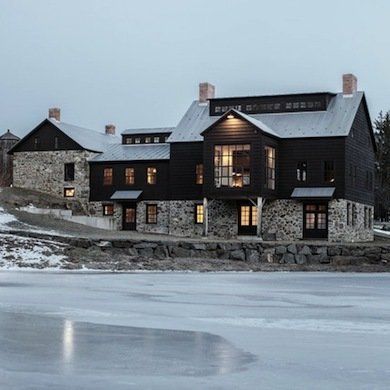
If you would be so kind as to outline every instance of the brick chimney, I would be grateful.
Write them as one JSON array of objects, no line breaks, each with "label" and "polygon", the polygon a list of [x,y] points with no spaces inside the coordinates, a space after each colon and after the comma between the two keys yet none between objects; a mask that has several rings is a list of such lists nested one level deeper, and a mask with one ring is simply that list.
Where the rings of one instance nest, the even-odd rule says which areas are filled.
[{"label": "brick chimney", "polygon": [[357,78],[355,75],[351,74],[343,74],[343,94],[346,95],[352,95],[357,92]]},{"label": "brick chimney", "polygon": [[60,122],[60,108],[55,107],[53,108],[49,108],[48,117],[56,120],[56,121]]},{"label": "brick chimney", "polygon": [[116,129],[115,125],[111,124],[109,124],[105,126],[105,133],[108,135],[115,135],[115,131]]},{"label": "brick chimney", "polygon": [[199,84],[199,103],[206,103],[209,99],[213,99],[215,96],[215,86],[207,82],[203,82]]}]

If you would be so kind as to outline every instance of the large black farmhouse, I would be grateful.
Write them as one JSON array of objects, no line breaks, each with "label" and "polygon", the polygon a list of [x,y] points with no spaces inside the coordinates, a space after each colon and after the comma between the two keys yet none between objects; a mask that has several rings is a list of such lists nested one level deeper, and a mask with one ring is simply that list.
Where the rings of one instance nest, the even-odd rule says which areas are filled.
[{"label": "large black farmhouse", "polygon": [[125,130],[120,137],[115,136],[115,126],[107,125],[105,134],[81,128],[61,122],[59,109],[51,109],[49,116],[14,147],[11,152],[14,156],[14,186],[37,189],[80,200],[89,214],[113,219],[118,229],[171,234],[181,236],[209,236],[232,237],[239,235],[256,235],[267,240],[326,239],[332,241],[372,241],[374,155],[375,151],[374,135],[364,93],[357,91],[357,78],[349,73],[343,76],[343,93],[326,92],[264,96],[215,98],[213,85],[206,83],[200,83],[199,99],[193,102],[176,127]]}]

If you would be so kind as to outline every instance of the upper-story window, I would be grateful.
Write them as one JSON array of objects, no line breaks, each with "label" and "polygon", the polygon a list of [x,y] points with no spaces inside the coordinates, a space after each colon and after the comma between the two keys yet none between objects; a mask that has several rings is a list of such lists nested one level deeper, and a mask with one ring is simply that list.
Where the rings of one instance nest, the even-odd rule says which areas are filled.
[{"label": "upper-story window", "polygon": [[136,144],[140,144],[141,142],[141,138],[140,137],[136,137],[134,140],[135,145]]},{"label": "upper-story window", "polygon": [[64,166],[64,181],[73,181],[75,176],[75,164],[73,163],[65,163]]},{"label": "upper-story window", "polygon": [[250,144],[244,144],[242,145],[216,145],[214,148],[214,174],[215,185],[217,188],[224,187],[237,187],[239,188],[250,185]]},{"label": "upper-story window", "polygon": [[305,161],[301,161],[297,163],[297,181],[304,182],[306,182],[307,178],[307,162]]},{"label": "upper-story window", "polygon": [[104,168],[103,175],[103,185],[112,185],[113,183],[113,169],[111,168]]},{"label": "upper-story window", "polygon": [[275,148],[269,146],[265,146],[265,187],[268,189],[274,190],[275,188],[276,170],[276,157]]},{"label": "upper-story window", "polygon": [[125,184],[128,185],[133,185],[135,182],[135,175],[134,168],[128,167],[129,168],[125,168]]},{"label": "upper-story window", "polygon": [[159,143],[160,141],[160,137],[156,136],[153,138],[153,142],[155,143]]},{"label": "upper-story window", "polygon": [[324,161],[324,182],[327,183],[334,183],[335,181],[335,176],[334,161]]},{"label": "upper-story window", "polygon": [[39,149],[40,145],[40,139],[39,137],[35,137],[34,142],[34,147],[36,150]]},{"label": "upper-story window", "polygon": [[148,167],[147,170],[147,183],[152,185],[156,184],[157,180],[157,168],[153,167]]},{"label": "upper-story window", "polygon": [[132,144],[133,142],[133,138],[129,137],[126,137],[125,139],[125,143],[128,144]]},{"label": "upper-story window", "polygon": [[145,143],[151,143],[151,137],[145,137]]},{"label": "upper-story window", "polygon": [[167,142],[169,137],[170,136],[164,136],[164,142]]},{"label": "upper-story window", "polygon": [[56,135],[54,138],[54,149],[58,149],[59,147],[59,139]]},{"label": "upper-story window", "polygon": [[196,167],[196,184],[200,184],[199,185],[203,184],[203,164],[197,164]]}]

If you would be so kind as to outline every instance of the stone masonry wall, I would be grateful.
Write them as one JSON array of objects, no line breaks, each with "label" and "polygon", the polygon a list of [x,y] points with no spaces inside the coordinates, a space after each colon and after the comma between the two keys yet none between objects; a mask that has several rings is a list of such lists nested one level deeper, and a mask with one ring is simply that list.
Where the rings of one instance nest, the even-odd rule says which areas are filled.
[{"label": "stone masonry wall", "polygon": [[[89,193],[89,165],[87,160],[97,154],[85,151],[43,151],[41,152],[18,152],[14,153],[13,165],[14,177],[13,181],[15,187],[30,189],[39,191],[59,196],[64,196],[64,187],[75,187],[75,197],[71,199],[80,201],[87,211],[88,207]],[[75,163],[75,181],[64,182],[64,163]]]}]

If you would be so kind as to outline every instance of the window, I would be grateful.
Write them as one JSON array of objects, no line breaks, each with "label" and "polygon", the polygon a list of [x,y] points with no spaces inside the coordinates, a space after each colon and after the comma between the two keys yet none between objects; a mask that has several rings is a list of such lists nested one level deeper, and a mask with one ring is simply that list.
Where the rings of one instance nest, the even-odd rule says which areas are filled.
[{"label": "window", "polygon": [[203,204],[196,204],[195,207],[195,223],[198,224],[203,224],[203,217],[204,217],[203,213],[204,211]]},{"label": "window", "polygon": [[133,142],[133,138],[129,137],[126,137],[125,139],[125,143],[128,144],[132,144]]},{"label": "window", "polygon": [[103,216],[112,216],[114,213],[114,206],[111,204],[106,204],[104,205],[103,206]]},{"label": "window", "polygon": [[159,143],[160,142],[160,138],[157,136],[155,136],[153,140],[154,143]]},{"label": "window", "polygon": [[334,161],[324,161],[324,182],[327,183],[334,183],[335,181],[335,180]]},{"label": "window", "polygon": [[146,223],[151,224],[156,224],[157,222],[157,205],[153,204],[150,204],[146,205]]},{"label": "window", "polygon": [[57,136],[55,137],[54,138],[54,149],[58,149],[59,147],[59,140]]},{"label": "window", "polygon": [[164,139],[165,144],[168,140],[169,136],[165,136]]},{"label": "window", "polygon": [[367,229],[368,227],[368,211],[367,207],[364,207],[364,228]]},{"label": "window", "polygon": [[64,164],[64,181],[72,181],[74,180],[75,172],[75,164],[73,163],[68,163]]},{"label": "window", "polygon": [[305,230],[313,230],[315,229],[320,230],[327,230],[327,206],[324,204],[306,204],[304,208],[305,217]]},{"label": "window", "polygon": [[66,187],[68,188],[64,188],[64,197],[69,198],[71,198],[75,196],[75,188],[73,187]]},{"label": "window", "polygon": [[236,187],[240,188],[244,186],[248,186],[250,183],[250,144],[244,145],[216,145],[214,148],[214,175],[215,185],[217,188],[224,187]]},{"label": "window", "polygon": [[108,186],[113,184],[113,169],[111,168],[104,168],[103,175],[103,185]]},{"label": "window", "polygon": [[352,207],[352,226],[356,226],[357,218],[357,208],[355,204],[353,204]]},{"label": "window", "polygon": [[142,138],[138,137],[137,138],[136,137],[134,141],[135,143],[136,144],[140,144],[141,143],[141,139]]},{"label": "window", "polygon": [[371,229],[372,229],[372,208],[369,208],[368,211],[368,228]]},{"label": "window", "polygon": [[307,178],[307,163],[306,161],[302,161],[297,163],[297,181],[306,182]]},{"label": "window", "polygon": [[34,148],[35,150],[39,149],[40,145],[40,139],[39,137],[35,137],[34,142]]},{"label": "window", "polygon": [[145,143],[151,143],[151,137],[145,137]]},{"label": "window", "polygon": [[351,216],[351,203],[348,202],[347,205],[347,225],[350,226],[351,224],[352,219]]},{"label": "window", "polygon": [[125,184],[128,185],[133,185],[135,182],[134,168],[125,168]]},{"label": "window", "polygon": [[203,164],[197,164],[196,167],[196,184],[201,185],[203,184]]},{"label": "window", "polygon": [[148,167],[147,170],[147,183],[152,185],[156,184],[157,180],[157,169],[153,167]]},{"label": "window", "polygon": [[275,188],[275,168],[276,164],[275,157],[275,148],[266,145],[265,150],[265,182],[265,187],[268,189],[274,190]]}]

